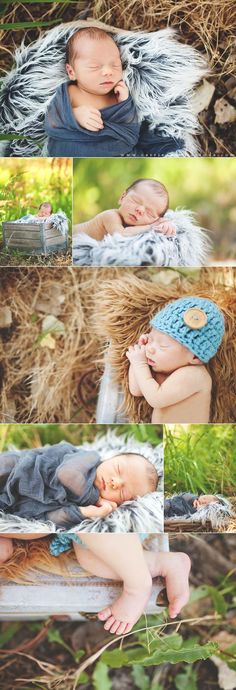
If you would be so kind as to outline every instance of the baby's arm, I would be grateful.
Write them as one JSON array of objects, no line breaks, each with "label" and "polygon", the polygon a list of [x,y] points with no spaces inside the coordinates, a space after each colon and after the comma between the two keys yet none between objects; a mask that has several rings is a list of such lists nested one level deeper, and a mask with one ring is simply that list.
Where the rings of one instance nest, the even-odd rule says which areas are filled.
[{"label": "baby's arm", "polygon": [[[143,396],[142,390],[138,384],[135,374],[135,370],[133,365],[134,364],[130,363],[128,374],[128,378],[129,388],[130,393],[136,397],[140,397]],[[143,334],[139,337],[138,344],[139,346],[146,345],[148,341],[148,334]]]},{"label": "baby's arm", "polygon": [[114,502],[105,501],[100,505],[91,505],[83,507],[79,507],[74,504],[69,505],[64,508],[60,508],[47,512],[47,519],[53,522],[58,526],[63,527],[71,527],[81,522],[87,518],[101,518],[105,517],[111,513],[117,506]]},{"label": "baby's arm", "polygon": [[167,237],[176,236],[176,229],[174,225],[169,220],[161,218],[153,223],[146,225],[129,226],[123,229],[122,232],[123,235],[128,237],[131,236],[135,236],[141,233],[150,232],[148,231],[155,230],[158,234],[162,234]]},{"label": "baby's arm", "polygon": [[83,223],[79,224],[73,226],[73,235],[75,236],[80,234],[85,233],[96,240],[100,241],[104,238],[106,234],[122,233],[123,227],[121,219],[117,211],[112,209],[110,209],[100,213],[96,216],[90,220]]},{"label": "baby's arm", "polygon": [[170,374],[160,386],[152,376],[150,368],[147,363],[145,352],[145,346],[140,347],[137,345],[129,348],[126,354],[129,360],[133,365],[135,377],[145,399],[153,409],[158,408],[163,408],[178,403],[187,398],[200,391],[202,387],[202,380],[197,366],[182,367]]}]

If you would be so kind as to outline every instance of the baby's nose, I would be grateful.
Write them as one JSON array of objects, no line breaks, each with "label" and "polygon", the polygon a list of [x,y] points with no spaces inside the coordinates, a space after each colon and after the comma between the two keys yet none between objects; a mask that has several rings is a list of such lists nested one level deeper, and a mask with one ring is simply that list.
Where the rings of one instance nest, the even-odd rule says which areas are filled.
[{"label": "baby's nose", "polygon": [[112,74],[112,70],[111,66],[107,65],[103,65],[102,69],[102,73],[107,76],[107,75],[111,75]]},{"label": "baby's nose", "polygon": [[136,212],[140,214],[140,215],[144,213],[145,211],[145,207],[141,205],[140,205],[136,207]]}]

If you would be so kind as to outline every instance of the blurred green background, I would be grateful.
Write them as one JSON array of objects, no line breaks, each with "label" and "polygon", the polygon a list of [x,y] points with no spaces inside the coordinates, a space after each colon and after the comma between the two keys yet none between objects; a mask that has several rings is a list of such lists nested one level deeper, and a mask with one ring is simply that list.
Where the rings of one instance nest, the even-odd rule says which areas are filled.
[{"label": "blurred green background", "polygon": [[117,434],[133,435],[137,441],[144,442],[149,442],[156,446],[163,440],[163,430],[162,425],[136,424],[108,425],[86,424],[11,424],[0,424],[0,452],[14,448],[25,449],[36,448],[46,444],[55,444],[64,440],[73,444],[78,445],[84,442],[91,442],[99,434],[105,434],[108,429],[114,429]]},{"label": "blurred green background", "polygon": [[52,203],[54,213],[60,209],[65,212],[70,222],[69,226],[71,229],[72,203],[72,162],[70,158],[63,158],[53,159],[47,158],[27,159],[2,159],[2,165],[0,171],[0,239],[1,237],[1,223],[4,221],[15,220],[20,217],[29,213],[36,213],[39,205],[45,201]]},{"label": "blurred green background", "polygon": [[225,424],[221,425],[211,425],[199,424],[181,425],[165,425],[164,429],[165,459],[165,495],[169,496],[175,493],[186,491],[197,493],[213,494],[218,493],[232,497],[236,496],[236,425]]},{"label": "blurred green background", "polygon": [[209,230],[214,249],[212,260],[217,261],[223,261],[229,259],[236,259],[236,158],[196,158],[164,159],[146,158],[97,159],[74,159],[74,179],[73,222],[78,223],[87,220],[105,209],[117,207],[120,195],[134,180],[143,177],[153,177],[165,184],[169,192],[170,198],[170,208],[175,209],[179,207],[191,210],[196,213],[199,224]]}]

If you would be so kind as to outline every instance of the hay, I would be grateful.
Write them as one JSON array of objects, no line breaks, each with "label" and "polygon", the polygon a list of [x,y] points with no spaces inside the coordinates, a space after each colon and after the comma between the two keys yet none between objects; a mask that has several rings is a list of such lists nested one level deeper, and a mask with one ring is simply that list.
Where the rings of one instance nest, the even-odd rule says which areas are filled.
[{"label": "hay", "polygon": [[[93,421],[100,373],[95,364],[95,358],[99,344],[92,330],[91,321],[92,301],[98,282],[98,272],[94,269],[80,271],[69,269],[6,269],[2,280],[1,301],[12,309],[12,326],[8,329],[1,329],[0,355],[2,384],[0,401],[2,422],[25,422],[36,423],[45,422]],[[64,324],[64,333],[57,332],[42,333],[43,318],[49,313],[55,316]],[[103,270],[99,275],[107,275],[108,268]],[[44,336],[50,336],[54,341],[47,341]],[[49,349],[52,343],[55,349]]]},{"label": "hay", "polygon": [[173,272],[174,282],[165,286],[167,272],[159,269],[154,272],[150,269],[148,281],[141,271],[138,276],[130,271],[120,272],[119,278],[101,282],[95,305],[96,313],[94,320],[98,336],[104,337],[111,342],[108,355],[114,374],[114,380],[122,387],[125,397],[125,408],[130,420],[140,422],[151,422],[151,408],[144,399],[136,398],[130,394],[128,386],[128,373],[129,363],[125,355],[129,345],[134,344],[142,333],[148,331],[150,318],[169,301],[178,297],[195,294],[202,297],[208,297],[215,301],[222,310],[225,316],[226,332],[223,342],[217,354],[207,367],[211,375],[213,383],[210,422],[225,423],[235,422],[235,398],[236,364],[235,360],[236,298],[235,286],[236,282],[236,273],[231,269],[209,269],[205,268],[198,271],[189,271],[188,277]]},{"label": "hay", "polygon": [[[1,301],[12,311],[12,325],[7,329],[0,329],[0,368],[2,383],[0,396],[1,422],[42,423],[93,422],[100,379],[103,366],[103,354],[107,349],[108,341],[112,339],[111,359],[117,381],[124,387],[127,409],[132,420],[150,420],[150,409],[145,402],[129,395],[127,380],[128,361],[125,356],[126,348],[147,328],[150,316],[168,301],[176,296],[195,293],[201,296],[210,296],[218,302],[226,316],[226,335],[223,346],[209,367],[213,380],[213,398],[211,422],[235,422],[235,357],[234,352],[236,299],[234,270],[216,268],[187,271],[188,275],[166,269],[138,268],[133,269],[109,268],[57,269],[53,268],[17,269],[6,269],[2,278]],[[43,318],[48,314],[55,315],[64,326],[64,332],[42,334]],[[169,277],[174,276],[174,282],[167,285],[160,281]],[[46,340],[49,334],[52,338],[54,349],[50,349],[51,340]]]}]

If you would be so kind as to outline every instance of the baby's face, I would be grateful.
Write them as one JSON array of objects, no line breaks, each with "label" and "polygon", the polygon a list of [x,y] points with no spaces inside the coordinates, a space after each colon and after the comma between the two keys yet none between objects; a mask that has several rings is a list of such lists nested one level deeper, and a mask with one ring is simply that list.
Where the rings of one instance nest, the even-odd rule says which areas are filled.
[{"label": "baby's face", "polygon": [[220,501],[219,500],[216,496],[212,495],[202,495],[193,501],[193,506],[198,510],[205,505],[209,505],[211,503],[217,503]]},{"label": "baby's face", "polygon": [[51,215],[51,208],[50,204],[43,204],[41,208],[39,210],[37,215],[39,216],[37,217],[47,217]]},{"label": "baby's face", "polygon": [[151,224],[158,220],[162,215],[165,208],[165,203],[162,197],[147,183],[140,183],[129,191],[124,193],[119,201],[120,205],[119,210],[121,216],[125,224],[131,226],[146,225]]},{"label": "baby's face", "polygon": [[148,336],[148,341],[146,347],[146,355],[149,366],[156,372],[170,373],[181,367],[186,366],[195,359],[198,361],[190,351],[183,345],[170,336],[154,328],[153,327]]},{"label": "baby's face", "polygon": [[123,454],[104,461],[98,466],[95,479],[94,484],[99,491],[101,497],[108,500],[113,501],[119,505],[126,501],[134,499],[135,497],[144,495],[150,491],[147,473],[146,464],[141,457],[134,456],[131,461],[130,457]]},{"label": "baby's face", "polygon": [[119,51],[114,41],[108,36],[100,40],[94,40],[86,36],[78,38],[78,46],[76,41],[74,47],[74,52],[75,56],[73,60],[73,65],[67,66],[67,71],[70,78],[77,81],[77,85],[88,93],[99,95],[104,95],[113,90],[115,86],[122,78],[122,66]]}]

